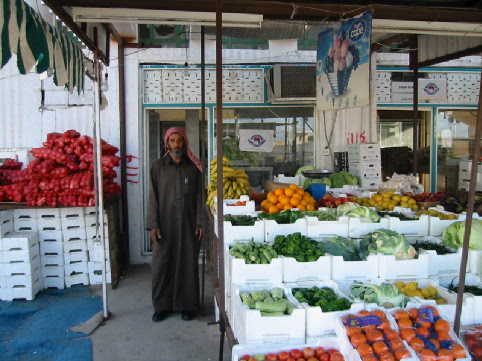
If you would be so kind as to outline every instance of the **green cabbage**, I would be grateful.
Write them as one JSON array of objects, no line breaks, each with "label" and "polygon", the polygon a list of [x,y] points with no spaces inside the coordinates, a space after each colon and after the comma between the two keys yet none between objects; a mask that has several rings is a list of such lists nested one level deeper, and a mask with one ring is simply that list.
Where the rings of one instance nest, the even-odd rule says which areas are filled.
[{"label": "green cabbage", "polygon": [[375,254],[379,253],[387,255],[394,255],[398,259],[414,259],[417,253],[414,247],[408,243],[405,236],[391,230],[385,229],[379,229],[364,236],[360,243],[360,251],[363,258],[365,258],[371,253]]},{"label": "green cabbage", "polygon": [[[459,248],[463,246],[463,242],[465,231],[465,227],[466,221],[459,221],[453,223],[444,230],[442,234],[442,240],[445,245],[452,248]],[[482,221],[477,219],[472,219],[471,231],[469,241],[469,249],[476,250],[482,250]]]},{"label": "green cabbage", "polygon": [[405,295],[393,284],[383,282],[378,286],[370,284],[364,284],[355,280],[350,287],[350,297],[354,299],[359,299],[369,303],[375,303],[385,308],[401,307],[405,307]]},{"label": "green cabbage", "polygon": [[337,207],[337,212],[338,216],[343,216],[345,215],[349,217],[359,218],[363,220],[367,220],[369,222],[379,222],[379,216],[375,210],[369,207],[361,206],[356,203],[352,202],[348,202]]}]

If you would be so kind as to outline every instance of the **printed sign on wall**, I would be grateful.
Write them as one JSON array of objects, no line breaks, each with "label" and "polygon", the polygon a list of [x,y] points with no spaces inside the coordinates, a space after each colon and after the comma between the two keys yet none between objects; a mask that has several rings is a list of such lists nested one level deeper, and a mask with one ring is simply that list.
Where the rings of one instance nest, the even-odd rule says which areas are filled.
[{"label": "printed sign on wall", "polygon": [[358,16],[345,21],[319,34],[318,39],[317,64],[317,80],[316,101],[317,107],[322,110],[339,109],[369,105],[370,44],[372,11],[368,11]]},{"label": "printed sign on wall", "polygon": [[239,139],[239,147],[241,151],[264,152],[272,152],[274,145],[274,130],[246,129],[241,129],[239,132],[240,141]]},{"label": "printed sign on wall", "polygon": [[418,96],[419,100],[447,100],[447,92],[446,79],[418,79]]}]

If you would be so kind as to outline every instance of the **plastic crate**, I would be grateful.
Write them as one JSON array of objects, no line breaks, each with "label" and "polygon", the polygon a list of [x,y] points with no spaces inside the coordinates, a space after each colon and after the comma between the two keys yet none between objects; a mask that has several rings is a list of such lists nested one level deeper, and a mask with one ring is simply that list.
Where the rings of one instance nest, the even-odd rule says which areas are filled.
[{"label": "plastic crate", "polygon": [[295,258],[280,256],[283,262],[283,282],[319,281],[331,279],[331,255],[326,255],[324,256],[320,256],[317,261],[309,262],[298,262]]},{"label": "plastic crate", "polygon": [[319,221],[317,217],[311,217],[305,216],[307,223],[307,236],[313,238],[326,237],[339,236],[344,237],[348,237],[348,229],[349,217],[344,216],[339,218],[337,221]]},{"label": "plastic crate", "polygon": [[102,251],[102,245],[98,242],[92,242],[92,240],[87,240],[88,250],[89,256],[89,260],[95,262],[102,262],[104,257],[106,261],[110,261],[110,253],[108,249],[105,249],[104,254],[106,256],[103,256]]},{"label": "plastic crate", "polygon": [[35,219],[37,216],[37,209],[35,208],[17,208],[13,209],[13,219],[17,219],[21,218],[28,219]]},{"label": "plastic crate", "polygon": [[35,286],[35,284],[41,276],[41,271],[39,270],[33,275],[17,275],[7,276],[6,279],[6,288],[26,287],[30,287],[31,288]]},{"label": "plastic crate", "polygon": [[83,207],[63,207],[61,208],[60,209],[60,214],[61,218],[72,218],[83,217],[85,213],[85,211]]},{"label": "plastic crate", "polygon": [[66,241],[79,240],[86,240],[87,238],[86,234],[86,230],[83,226],[78,228],[64,229],[62,231],[62,235],[64,242]]},{"label": "plastic crate", "polygon": [[345,297],[349,299],[347,295],[341,291],[339,285],[335,282],[331,280],[327,280],[319,282],[305,282],[284,284],[288,287],[288,292],[293,296],[295,305],[304,308],[306,311],[306,336],[311,338],[316,337],[320,337],[335,333],[335,318],[338,313],[349,311],[354,313],[364,309],[365,303],[361,301],[356,301],[352,303],[350,309],[343,311],[327,312],[323,312],[319,306],[310,306],[306,303],[299,303],[294,297],[293,290],[297,288],[311,288],[315,286],[320,287],[329,287],[340,297]]},{"label": "plastic crate", "polygon": [[[100,222],[97,221],[97,218],[94,213],[90,215],[86,215],[84,216],[85,224],[86,227],[95,227],[96,225],[100,225]],[[106,225],[108,224],[108,220],[106,216],[104,214],[103,221],[104,225]]]},{"label": "plastic crate", "polygon": [[[441,236],[444,230],[454,222],[462,221],[466,219],[466,214],[455,214],[458,219],[442,220],[438,217],[429,216],[429,236]],[[449,215],[454,213],[444,211],[437,207],[429,208],[429,210],[432,209],[436,210],[438,212]],[[472,218],[478,218],[477,216]]]},{"label": "plastic crate", "polygon": [[84,215],[82,215],[84,214],[73,217],[67,217],[61,218],[61,228],[65,230],[79,228],[84,228],[86,225]]},{"label": "plastic crate", "polygon": [[295,223],[287,224],[279,224],[274,220],[264,220],[265,224],[265,242],[269,243],[274,242],[274,238],[278,235],[289,235],[298,232],[303,235],[307,236],[307,221],[304,217],[299,219],[297,219]]},{"label": "plastic crate", "polygon": [[349,217],[349,229],[348,233],[349,237],[354,238],[362,238],[367,234],[379,229],[383,228],[388,229],[389,227],[389,219],[384,217],[380,218],[380,222],[367,222],[363,221],[359,218]]},{"label": "plastic crate", "polygon": [[365,261],[344,261],[343,256],[331,256],[331,278],[334,280],[356,280],[360,281],[379,277],[378,276],[379,269],[378,262],[378,255],[370,254]]},{"label": "plastic crate", "polygon": [[429,256],[426,252],[425,254],[419,254],[418,259],[397,260],[394,255],[388,255],[378,254],[379,260],[378,259],[379,269],[379,277],[383,279],[395,279],[418,278],[428,278],[429,262]]},{"label": "plastic crate", "polygon": [[380,145],[377,143],[358,143],[354,144],[348,144],[348,160],[349,164],[354,163],[362,162],[366,162],[381,161],[381,154]]},{"label": "plastic crate", "polygon": [[43,266],[42,269],[42,276],[43,278],[50,277],[56,277],[61,278],[63,281],[65,276],[64,270],[64,266],[60,266]]},{"label": "plastic crate", "polygon": [[[284,289],[285,296],[287,296],[287,289],[281,284],[268,284],[254,285],[237,285],[232,295],[233,299],[234,317],[238,322],[238,326],[234,330],[238,342],[242,344],[260,345],[277,343],[286,345],[293,344],[303,344],[305,341],[305,334],[306,310],[301,308],[294,309],[290,315],[263,317],[259,310],[251,309],[247,306],[242,304],[240,296],[240,292],[245,291],[250,292],[254,290],[269,289],[276,287],[280,287]],[[287,298],[292,302],[294,300]]]},{"label": "plastic crate", "polygon": [[479,276],[482,276],[482,250],[469,250],[468,256],[469,270],[470,272]]},{"label": "plastic crate", "polygon": [[88,266],[87,262],[76,262],[78,263],[65,264],[64,267],[64,273],[66,277],[75,274],[82,274],[80,273],[87,274],[88,272]]},{"label": "plastic crate", "polygon": [[[89,239],[96,239],[97,233],[96,226],[91,226],[87,227],[88,226],[85,227],[86,237]],[[102,230],[102,227],[98,227],[99,237],[102,237],[102,232],[104,231],[105,238],[108,238],[109,233],[108,230],[108,225],[104,225],[104,230]]]},{"label": "plastic crate", "polygon": [[[88,272],[91,273],[98,273],[99,271],[102,272],[102,262],[93,262],[89,261],[88,263],[87,261],[88,268]],[[105,265],[106,269],[106,272],[110,273],[111,271],[110,263],[106,261]]]},{"label": "plastic crate", "polygon": [[7,210],[0,210],[0,225],[4,223],[9,221],[13,221],[13,216],[14,218],[13,211],[14,210],[9,209]]},{"label": "plastic crate", "polygon": [[[90,284],[101,284],[103,283],[102,276],[102,272],[100,271],[96,271],[88,274]],[[106,272],[106,283],[109,284],[111,283],[111,272]]]},{"label": "plastic crate", "polygon": [[[389,220],[389,229],[395,231],[400,234],[403,234],[407,236],[428,236],[429,232],[429,220],[430,216],[423,214],[417,219],[413,220],[401,220],[397,217],[386,216]],[[404,212],[400,212],[409,217],[414,214]]]}]

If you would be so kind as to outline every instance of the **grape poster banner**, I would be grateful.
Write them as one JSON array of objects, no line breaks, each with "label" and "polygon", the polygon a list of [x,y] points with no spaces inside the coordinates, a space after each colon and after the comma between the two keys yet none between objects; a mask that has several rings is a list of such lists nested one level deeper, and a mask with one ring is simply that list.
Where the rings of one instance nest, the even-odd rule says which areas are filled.
[{"label": "grape poster banner", "polygon": [[364,106],[369,105],[370,44],[372,11],[368,11],[356,17],[339,23],[333,27],[323,32],[318,35],[317,64],[316,75],[317,79],[316,102],[318,109],[323,110],[339,109]]}]

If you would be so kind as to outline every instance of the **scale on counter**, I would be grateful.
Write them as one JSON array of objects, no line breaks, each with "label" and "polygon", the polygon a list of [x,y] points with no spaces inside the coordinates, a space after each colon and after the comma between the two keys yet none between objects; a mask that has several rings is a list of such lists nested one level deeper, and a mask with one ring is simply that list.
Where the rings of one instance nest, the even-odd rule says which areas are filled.
[{"label": "scale on counter", "polygon": [[321,169],[316,169],[312,170],[307,170],[301,171],[302,175],[307,178],[316,179],[322,179],[322,178],[331,176],[333,173],[333,171]]}]

